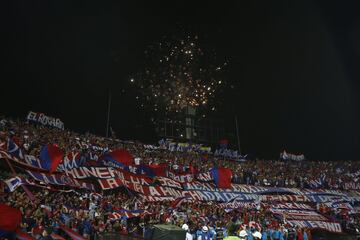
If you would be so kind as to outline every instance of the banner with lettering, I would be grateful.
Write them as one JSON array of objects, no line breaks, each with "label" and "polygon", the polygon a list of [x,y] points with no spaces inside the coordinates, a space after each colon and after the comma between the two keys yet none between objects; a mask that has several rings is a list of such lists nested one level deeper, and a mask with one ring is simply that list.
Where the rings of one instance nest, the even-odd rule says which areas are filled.
[{"label": "banner with lettering", "polygon": [[195,176],[194,175],[189,173],[190,174],[184,173],[186,174],[179,174],[172,171],[168,171],[167,174],[168,172],[167,176],[172,179],[182,183],[188,182],[192,182],[193,181]]},{"label": "banner with lettering", "polygon": [[291,202],[283,202],[279,203],[263,204],[268,208],[277,209],[300,210],[314,211],[316,210],[309,205],[303,203]]},{"label": "banner with lettering", "polygon": [[76,179],[96,178],[97,179],[118,179],[123,182],[136,184],[143,185],[155,185],[155,184],[163,186],[171,187],[179,189],[182,189],[182,185],[178,182],[169,178],[164,177],[150,178],[144,175],[136,174],[118,168],[108,167],[82,167],[64,171],[66,175]]},{"label": "banner with lettering", "polygon": [[[213,201],[228,202],[234,199],[245,201],[255,200],[259,199],[266,202],[276,201],[301,203],[308,202],[322,202],[339,201],[339,200],[351,202],[360,200],[360,195],[355,193],[349,195],[337,190],[302,190],[294,188],[274,188],[237,184],[231,184],[231,188],[227,189],[222,189],[216,188],[215,184],[208,182],[201,182],[197,181],[181,183],[170,178],[164,177],[158,177],[154,179],[143,175],[131,173],[127,171],[110,167],[81,167],[64,171],[65,174],[75,179],[80,179],[93,178],[97,179],[100,186],[103,190],[111,189],[123,186],[141,194],[162,197],[170,197],[184,196],[189,193],[194,199],[202,201]],[[162,187],[176,189],[184,193],[168,194],[163,194]],[[146,186],[157,187],[148,189]],[[156,194],[148,194],[152,192]]]},{"label": "banner with lettering", "polygon": [[240,201],[234,201],[226,203],[221,203],[220,202],[219,207],[226,209],[243,209],[241,208],[248,209],[257,209],[259,206],[259,204],[255,202],[251,201],[252,202]]},{"label": "banner with lettering", "polygon": [[237,159],[245,161],[245,160],[247,157],[247,155],[242,155],[237,152],[239,151],[228,149],[224,148],[226,149],[219,149],[215,150],[214,155],[214,156],[221,157],[225,157],[233,159]]},{"label": "banner with lettering", "polygon": [[[339,190],[333,190],[317,189],[317,185],[312,189],[280,188],[262,187],[264,193],[260,193],[260,189],[256,190],[257,194],[271,195],[272,194],[304,194],[310,198],[310,201],[317,202],[323,202],[332,201],[337,198],[328,195],[340,195],[344,201],[359,201],[359,194],[354,195],[348,191],[345,193]],[[15,163],[20,167],[29,170],[43,172],[47,172],[47,170],[41,168],[41,162],[38,157],[30,155],[24,154],[18,146],[13,141],[8,141],[6,150],[0,150],[0,159],[8,159]],[[196,174],[189,172],[185,172],[183,171],[180,173],[167,169],[165,170],[167,178],[168,178],[180,183],[187,184],[193,182],[214,182],[213,175],[209,172],[198,173]],[[70,170],[82,168],[84,166],[86,166],[89,159],[79,153],[74,151],[66,154],[56,170],[59,172],[65,172]],[[345,182],[340,185],[335,187],[341,188],[347,190],[360,190],[360,184],[356,182]],[[136,173],[139,176],[150,175],[138,170],[140,166],[129,166],[128,172]],[[103,163],[102,161],[91,161],[97,166],[101,167]],[[156,171],[152,171],[155,173],[153,177],[157,178]],[[102,177],[95,175],[91,177]],[[249,186],[249,188],[253,188],[256,186]],[[81,169],[78,174],[82,174]],[[209,190],[214,191],[213,187]],[[143,168],[147,166],[144,164]],[[202,190],[197,188],[196,188],[196,190]]]},{"label": "banner with lettering", "polygon": [[360,182],[345,182],[344,185],[344,189],[349,190],[360,190]]},{"label": "banner with lettering", "polygon": [[[159,194],[149,195],[159,197],[170,197],[185,196],[189,193],[193,199],[201,201],[210,201],[229,202],[236,198],[240,201],[247,201],[260,200],[264,202],[274,201],[304,203],[310,202],[319,203],[337,202],[341,201],[350,203],[355,202],[360,202],[360,193],[357,191],[348,191],[321,189],[280,188],[256,186],[240,184],[231,184],[230,189],[218,189],[212,181],[212,177],[210,172],[196,174],[194,178],[192,174],[180,174],[170,171],[167,177],[158,177],[150,178],[146,175],[133,173],[118,168],[99,166],[92,167],[78,166],[82,164],[77,154],[73,153],[68,154],[62,164],[64,172],[55,172],[54,177],[51,175],[41,174],[48,171],[35,166],[39,166],[39,159],[30,155],[19,154],[16,147],[12,147],[10,152],[0,150],[0,159],[8,159],[19,167],[29,171],[35,180],[44,182],[50,184],[55,184],[72,187],[78,187],[85,183],[84,188],[96,189],[94,184],[90,185],[86,187],[86,182],[82,183],[84,179],[91,178],[97,180],[98,186],[103,189],[110,189],[130,184],[129,189],[147,196],[146,190],[145,193],[135,190],[135,185],[144,186],[155,186],[175,189],[182,192],[171,195],[167,194],[162,194],[164,189],[160,189]],[[103,179],[107,181],[99,181]],[[67,181],[60,181],[65,179]]]},{"label": "banner with lettering", "polygon": [[166,149],[170,151],[187,152],[192,152],[207,153],[211,153],[211,147],[207,146],[203,146],[202,144],[189,143],[185,142],[183,143],[179,142],[175,142],[171,139],[162,139],[158,142],[159,144],[159,148],[162,149]]},{"label": "banner with lettering", "polygon": [[31,171],[28,170],[27,172],[34,180],[48,184],[63,186],[65,186],[75,188],[81,188],[93,191],[96,191],[96,187],[91,183],[86,182],[72,178],[63,174],[49,174]]},{"label": "banner with lettering", "polygon": [[287,209],[277,209],[271,208],[270,211],[271,212],[276,215],[280,215],[283,219],[290,220],[302,220],[321,221],[327,221],[328,219],[318,213],[314,211],[301,210]]},{"label": "banner with lettering", "polygon": [[46,115],[43,113],[38,113],[30,111],[29,112],[26,118],[27,121],[44,125],[45,126],[54,127],[59,129],[64,130],[64,123],[58,118],[51,117]]},{"label": "banner with lettering", "polygon": [[342,231],[341,225],[339,223],[335,222],[316,221],[303,221],[289,220],[288,223],[294,226],[298,226],[302,228],[320,229],[325,230],[331,232],[337,233],[341,233]]},{"label": "banner with lettering", "polygon": [[5,183],[6,187],[5,186],[5,191],[9,192],[13,192],[14,191],[19,187],[22,185],[27,185],[39,187],[43,188],[47,188],[47,186],[43,186],[30,181],[29,179],[26,179],[22,177],[18,176],[12,178],[4,180],[3,182]]},{"label": "banner with lettering", "polygon": [[25,155],[23,156],[25,157],[21,158],[14,156],[7,152],[2,150],[0,150],[0,160],[5,160],[5,159],[9,160],[13,163],[14,163],[20,167],[27,170],[33,170],[41,172],[48,172],[47,170],[32,166],[32,165],[27,162],[27,160],[32,159],[32,158],[33,157],[29,158],[30,155]]},{"label": "banner with lettering", "polygon": [[305,160],[305,156],[302,154],[294,154],[288,153],[284,150],[281,154],[280,152],[280,159],[283,160],[302,161]]}]

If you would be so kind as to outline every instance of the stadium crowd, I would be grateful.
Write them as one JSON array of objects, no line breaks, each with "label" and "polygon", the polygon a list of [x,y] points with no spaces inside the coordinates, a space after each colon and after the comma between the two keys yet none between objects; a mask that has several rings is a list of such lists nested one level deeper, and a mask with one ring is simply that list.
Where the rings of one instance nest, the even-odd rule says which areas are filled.
[{"label": "stadium crowd", "polygon": [[[350,161],[297,161],[261,160],[245,161],[240,164],[235,160],[222,157],[216,157],[211,154],[206,154],[196,151],[170,151],[162,148],[152,149],[145,148],[144,144],[136,141],[117,141],[113,139],[101,137],[89,133],[81,134],[69,131],[65,131],[54,128],[50,129],[46,127],[30,125],[23,121],[12,121],[3,118],[0,123],[0,141],[3,145],[7,143],[7,139],[11,138],[18,146],[22,146],[24,153],[35,156],[39,156],[40,150],[43,145],[49,143],[55,144],[65,151],[65,155],[71,152],[76,152],[80,153],[84,160],[97,160],[104,153],[112,149],[125,148],[135,156],[137,160],[136,164],[160,164],[164,163],[168,165],[170,169],[180,172],[187,169],[191,166],[199,172],[203,172],[208,170],[215,165],[220,165],[232,169],[233,173],[233,182],[261,186],[293,187],[308,188],[346,189],[346,184],[351,183],[356,185],[360,185],[360,162]],[[88,146],[97,146],[97,148],[91,148]],[[299,172],[303,173],[301,175],[297,174]]]},{"label": "stadium crowd", "polygon": [[[91,195],[83,190],[69,191],[30,187],[36,200],[31,201],[21,188],[9,193],[2,191],[0,202],[21,210],[23,218],[20,226],[23,231],[29,233],[36,239],[54,239],[69,238],[64,233],[64,227],[73,231],[86,239],[99,239],[103,233],[116,233],[141,238],[145,237],[149,234],[152,225],[159,223],[178,225],[188,232],[187,239],[221,239],[231,235],[237,235],[240,239],[303,240],[312,239],[310,229],[293,226],[269,212],[266,207],[261,205],[248,209],[226,209],[213,202],[186,202],[174,207],[174,203],[169,201],[159,202],[142,202],[137,199],[135,194],[124,188],[109,190],[99,195]],[[171,151],[167,149],[156,147],[148,147],[142,143],[135,141],[122,141],[96,136],[89,133],[83,134],[36,125],[21,121],[17,121],[6,118],[0,118],[0,148],[6,149],[9,139],[21,147],[25,154],[39,156],[41,147],[49,143],[57,145],[67,153],[78,152],[85,163],[97,162],[102,154],[114,149],[123,148],[128,150],[135,158],[135,164],[167,164],[170,169],[176,172],[184,172],[192,167],[198,172],[207,171],[214,166],[222,166],[232,169],[233,175],[232,182],[261,186],[338,189],[347,189],[347,183],[359,184],[360,163],[344,161],[331,162],[319,161],[305,161],[255,160],[239,162],[235,160],[222,157],[216,157],[211,154],[197,151]],[[328,218],[341,222],[343,227],[359,224],[359,218],[346,213],[321,206],[314,206]],[[144,210],[141,214],[119,220],[112,220],[111,215],[113,211],[124,209],[131,211]],[[5,180],[13,176],[5,161],[0,161],[0,180]],[[17,169],[17,176],[29,177],[21,169]],[[2,190],[6,185],[2,184]]]},{"label": "stadium crowd", "polygon": [[[189,231],[195,240],[206,233],[210,239],[222,239],[229,235],[239,235],[245,232],[249,239],[254,239],[249,236],[259,230],[262,234],[262,239],[311,239],[310,230],[293,227],[282,223],[263,208],[250,210],[240,209],[229,211],[218,207],[213,203],[185,203],[171,212],[171,202],[143,203],[136,203],[134,198],[120,192],[106,195],[102,199],[73,193],[53,192],[45,190],[35,192],[36,201],[30,201],[24,191],[19,191],[3,196],[2,201],[9,205],[19,209],[23,215],[21,229],[25,232],[31,233],[36,239],[52,239],[51,234],[63,235],[59,225],[64,224],[87,239],[97,239],[102,233],[116,233],[140,238],[148,233],[152,224],[159,223],[174,224],[180,226]],[[113,221],[109,218],[114,209],[132,209],[142,208],[147,210],[149,214],[127,219]],[[252,221],[257,224],[251,225]]]}]

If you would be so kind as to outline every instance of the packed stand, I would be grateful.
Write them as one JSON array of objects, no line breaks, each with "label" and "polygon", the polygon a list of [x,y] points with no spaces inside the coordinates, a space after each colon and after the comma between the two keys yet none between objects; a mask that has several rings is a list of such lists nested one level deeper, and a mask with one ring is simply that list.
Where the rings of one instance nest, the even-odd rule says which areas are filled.
[{"label": "packed stand", "polygon": [[[188,232],[188,239],[222,239],[230,235],[235,235],[243,239],[254,239],[261,235],[260,239],[293,239],[304,240],[311,239],[311,233],[309,229],[288,225],[284,219],[280,219],[270,212],[263,206],[250,209],[226,209],[213,202],[186,202],[174,208],[172,202],[158,202],[146,203],[138,201],[135,195],[126,189],[122,188],[105,192],[100,196],[91,195],[84,191],[54,191],[46,189],[39,189],[35,187],[31,189],[35,196],[35,200],[31,201],[23,190],[1,194],[1,203],[20,209],[22,216],[21,229],[37,239],[54,239],[57,235],[66,238],[70,237],[64,233],[64,229],[70,229],[86,239],[97,239],[105,233],[115,233],[142,238],[148,234],[152,225],[160,223],[173,224],[181,227]],[[310,161],[296,162],[253,160],[239,162],[234,159],[228,159],[207,154],[196,151],[172,151],[158,147],[150,148],[139,142],[123,141],[96,136],[89,133],[79,134],[74,132],[48,128],[38,125],[32,125],[22,121],[15,121],[3,118],[0,122],[0,146],[5,146],[10,139],[23,149],[25,154],[39,156],[41,147],[49,143],[57,145],[67,153],[79,152],[84,162],[98,161],[101,155],[113,149],[125,148],[135,156],[135,164],[167,164],[170,169],[175,172],[184,172],[191,167],[199,172],[204,172],[215,166],[224,166],[233,170],[233,182],[237,183],[264,186],[309,188],[316,188],[318,182],[321,188],[336,189],[346,189],[345,183],[351,182],[357,184],[360,167],[360,163],[343,161],[333,162]],[[318,205],[317,210],[331,219],[342,221],[342,225],[346,227],[359,225],[359,218]],[[145,210],[139,215],[114,220],[110,217],[113,211],[123,209],[130,211]],[[0,180],[5,180],[13,175],[8,172],[0,171]],[[1,169],[7,169],[6,163],[2,161]],[[298,172],[303,173],[299,177]]]}]

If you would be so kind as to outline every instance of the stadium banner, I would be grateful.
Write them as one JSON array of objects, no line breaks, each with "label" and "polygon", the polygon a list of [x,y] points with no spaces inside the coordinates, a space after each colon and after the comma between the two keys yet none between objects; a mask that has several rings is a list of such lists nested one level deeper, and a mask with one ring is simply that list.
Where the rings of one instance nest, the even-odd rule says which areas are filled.
[{"label": "stadium banner", "polygon": [[167,170],[167,177],[172,179],[181,183],[194,182],[192,181],[198,180],[204,182],[214,181],[212,174],[210,172],[198,173],[197,174],[191,173],[177,173],[171,170]]},{"label": "stadium banner", "polygon": [[230,202],[234,200],[235,199],[238,201],[248,201],[271,202],[277,201],[281,202],[309,202],[309,200],[306,196],[290,195],[264,195],[250,194],[246,194],[235,192],[222,192],[200,191],[188,191],[193,198],[197,200],[208,201]]},{"label": "stadium banner", "polygon": [[245,159],[246,157],[247,156],[243,156],[238,153],[238,151],[229,149],[224,148],[226,149],[216,149],[214,153],[214,156],[217,157],[225,157],[233,159]]},{"label": "stadium banner", "polygon": [[75,138],[76,142],[80,145],[82,149],[89,149],[99,152],[108,152],[109,150],[109,148],[107,147],[102,147],[98,145],[96,145],[86,142],[85,141],[80,139],[81,138]]},{"label": "stadium banner", "polygon": [[[116,188],[122,186],[139,193],[146,196],[163,197],[172,197],[176,198],[183,197],[190,197],[195,200],[204,201],[215,201],[226,202],[242,194],[230,193],[213,192],[205,191],[187,191],[177,190],[173,188],[168,187],[156,186],[144,186],[137,184],[130,183],[123,181],[119,179],[114,178],[112,179],[99,179],[98,181],[102,189],[105,190]],[[255,198],[247,198],[251,200]],[[245,198],[247,196],[242,196]]]},{"label": "stadium banner", "polygon": [[148,144],[143,144],[143,147],[148,150],[155,150],[159,149],[159,147],[154,145]]},{"label": "stadium banner", "polygon": [[[53,176],[65,176],[70,179],[77,179],[81,180],[89,177],[97,179],[110,179],[117,178],[123,182],[144,185],[159,185],[163,187],[168,187],[177,189],[194,194],[195,199],[207,201],[212,200],[217,200],[223,202],[227,202],[237,197],[244,201],[260,199],[263,201],[298,202],[296,203],[307,202],[323,203],[336,201],[353,202],[360,202],[360,194],[357,192],[345,192],[338,190],[310,189],[284,188],[276,188],[255,186],[240,184],[232,184],[230,189],[217,189],[213,183],[196,181],[191,182],[181,183],[172,179],[164,177],[160,177],[150,178],[144,175],[131,173],[127,171],[110,167],[81,167],[65,170],[65,175],[58,172]],[[39,159],[33,156],[20,154],[16,147],[12,147],[11,152],[0,150],[0,159],[8,159],[17,164],[17,166],[34,173],[39,177],[35,180],[43,181],[42,173],[48,172],[42,168],[33,167],[39,164]],[[59,178],[46,178],[45,183],[56,184]],[[65,182],[59,185],[67,185],[70,187],[79,187],[79,184],[72,185],[69,179],[69,185]],[[200,193],[204,190],[205,194]],[[208,175],[206,172],[202,175]],[[95,188],[92,185],[90,189]]]},{"label": "stadium banner", "polygon": [[280,152],[280,159],[283,160],[301,161],[305,160],[305,156],[302,154],[297,155],[295,154],[288,153],[284,150],[281,154]]},{"label": "stadium banner", "polygon": [[258,196],[247,194],[249,195],[239,193],[221,192],[204,191],[200,191],[190,190],[191,191],[186,191],[191,198],[195,200],[202,201],[211,201],[224,202],[228,202],[235,198],[237,198],[243,201],[247,201],[256,200]]},{"label": "stadium banner", "polygon": [[256,201],[252,201],[248,202],[244,201],[238,201],[238,199],[233,200],[235,201],[231,201],[227,203],[220,203],[219,206],[223,208],[232,209],[242,208],[249,209],[257,209],[261,207],[268,209],[278,209],[287,210],[285,209],[292,210],[300,210],[315,211],[315,209],[308,205],[303,203],[290,202],[272,203],[268,203],[259,201],[259,199]]},{"label": "stadium banner", "polygon": [[[63,160],[59,164],[57,168],[57,171],[62,172],[76,168],[80,167],[84,164],[86,159],[82,157],[80,153],[76,152],[70,152],[64,156]],[[24,159],[26,163],[31,165],[34,167],[38,168],[42,168],[40,159],[32,155],[24,155]],[[48,170],[44,169],[42,169],[46,171]]]},{"label": "stadium banner", "polygon": [[34,180],[48,184],[64,186],[75,188],[80,188],[87,189],[92,191],[96,191],[96,189],[94,185],[93,184],[74,179],[64,174],[48,174],[32,171],[27,170],[27,172]]},{"label": "stadium banner", "polygon": [[159,148],[161,149],[165,149],[170,151],[187,152],[197,152],[201,153],[214,154],[214,156],[219,157],[226,157],[232,159],[245,159],[246,157],[239,154],[238,151],[224,148],[222,149],[216,149],[214,153],[212,152],[211,147],[205,146],[201,144],[187,143],[175,142],[170,139],[166,139],[166,140],[163,139],[158,142],[159,144]]},{"label": "stadium banner", "polygon": [[349,214],[360,214],[360,206],[353,206],[351,212],[350,210]]},{"label": "stadium banner", "polygon": [[191,182],[194,180],[194,175],[192,174],[186,174],[188,173],[183,174],[179,174],[169,170],[168,172],[167,170],[167,174],[168,178],[170,178],[174,180],[182,183]]},{"label": "stadium banner", "polygon": [[340,196],[322,195],[312,195],[314,196],[308,195],[308,197],[312,202],[321,203],[332,202],[337,201],[354,202],[359,202],[360,200],[360,196]]},{"label": "stadium banner", "polygon": [[62,172],[68,169],[78,168],[79,167],[83,165],[85,161],[85,159],[81,157],[81,154],[77,152],[70,152],[64,156],[63,162],[60,163],[57,168],[58,171],[62,171]]},{"label": "stadium banner", "polygon": [[140,194],[139,193],[139,197],[138,195],[140,201],[143,202],[159,202],[168,201],[172,201],[176,200],[176,198],[171,196],[161,197],[148,196]]},{"label": "stadium banner", "polygon": [[43,113],[38,113],[30,111],[29,111],[27,116],[26,119],[27,121],[35,123],[39,123],[45,126],[47,126],[54,127],[59,129],[64,130],[64,123],[58,118],[51,117],[46,115]]},{"label": "stadium banner", "polygon": [[31,170],[41,172],[47,172],[49,171],[41,168],[39,168],[35,167],[30,164],[28,164],[25,160],[28,155],[24,155],[24,158],[19,158],[15,156],[14,156],[9,153],[5,151],[0,150],[0,159],[7,159],[16,164],[20,167],[25,170]]},{"label": "stadium banner", "polygon": [[344,175],[351,177],[351,178],[355,178],[360,176],[360,170],[356,170],[358,171],[351,173],[347,173]]},{"label": "stadium banner", "polygon": [[264,204],[264,206],[269,208],[276,209],[301,210],[303,210],[314,211],[315,209],[308,205],[303,203],[291,202],[284,202],[280,203],[276,203],[268,204]]},{"label": "stadium banner", "polygon": [[188,191],[184,191],[186,195],[190,196],[192,199],[202,201],[212,201],[223,202],[227,203],[235,199],[238,201],[258,201],[263,202],[270,201],[282,201],[287,202],[285,201],[295,202],[293,201],[300,202],[309,202],[309,200],[306,196],[288,195],[265,195],[249,194],[245,194],[237,192],[233,192],[203,191],[190,190]]},{"label": "stadium banner", "polygon": [[162,149],[166,149],[170,151],[187,152],[192,152],[207,153],[211,153],[211,147],[205,146],[201,145],[203,144],[185,143],[175,142],[171,139],[162,139],[158,142],[159,144],[159,148]]},{"label": "stadium banner", "polygon": [[[16,163],[17,164],[21,165],[22,168],[28,170],[32,170],[44,172],[48,172],[48,170],[41,167],[41,163],[40,159],[32,155],[24,154],[21,153],[17,151],[6,151],[0,150],[0,159],[7,159],[12,161]],[[80,154],[75,152],[71,152],[65,156],[63,161],[59,165],[57,169],[59,171],[63,171],[66,169],[70,169],[75,168],[82,165],[84,160],[85,159],[81,159]]]},{"label": "stadium banner", "polygon": [[129,189],[142,194],[144,195],[159,196],[165,196],[182,197],[182,195],[185,192],[174,188],[161,186],[147,186],[134,183],[127,182],[117,178],[113,178],[111,179],[99,179],[98,181],[102,189],[105,190],[111,189],[123,186]]},{"label": "stadium banner", "polygon": [[[3,150],[0,150],[0,158],[7,158],[20,164],[25,164],[28,165],[24,168],[28,167],[31,168],[36,168],[37,170],[48,171],[47,169],[43,169],[41,165],[41,161],[39,158],[32,155],[23,154],[20,148],[13,142],[9,140],[8,146],[8,150],[7,151]],[[62,162],[58,165],[57,170],[61,172],[70,169],[77,168],[83,165],[84,164],[86,159],[82,157],[80,153],[78,152],[69,152],[69,153],[65,155]]]},{"label": "stadium banner", "polygon": [[309,228],[316,229],[320,229],[335,233],[342,233],[341,225],[339,223],[335,222],[316,221],[302,221],[290,220],[286,222],[294,226],[298,226],[302,228]]},{"label": "stadium banner", "polygon": [[341,196],[345,196],[349,193],[348,192],[344,193],[344,191],[337,190],[323,189],[296,189],[292,188],[293,191],[297,190],[297,191],[305,193],[303,194],[315,195],[324,195]]},{"label": "stadium banner", "polygon": [[18,187],[24,184],[23,180],[19,177],[12,177],[14,178],[7,179],[3,181],[6,184],[7,188],[8,191],[11,192],[15,191]]},{"label": "stadium banner", "polygon": [[216,188],[215,184],[214,183],[210,183],[195,181],[193,182],[189,183],[184,183],[183,186],[185,190],[191,190],[210,191],[229,192],[249,193],[256,193],[263,192],[267,190],[267,188],[263,187],[247,185],[237,184],[231,184],[231,188],[227,189],[222,189]]},{"label": "stadium banner", "polygon": [[178,182],[169,178],[163,177],[157,177],[153,179],[148,177],[144,175],[136,174],[117,168],[117,169],[110,167],[81,167],[65,171],[66,175],[76,179],[94,178],[99,179],[110,179],[117,178],[125,182],[130,183],[148,186],[156,184],[163,186],[176,188],[178,189],[182,189],[182,185]]},{"label": "stadium banner", "polygon": [[218,206],[225,209],[243,209],[241,208],[248,209],[257,209],[259,206],[259,204],[255,202],[251,201],[252,202],[238,201],[231,201],[233,202],[224,203],[220,203]]},{"label": "stadium banner", "polygon": [[[324,187],[325,187],[325,182],[323,179],[319,178],[320,179],[309,180],[311,181],[307,182],[309,188],[314,189],[320,189]],[[326,184],[329,188],[330,187],[333,189],[338,189],[342,187],[342,188],[346,190],[350,190],[352,189],[356,190],[356,184],[354,185],[348,185],[348,183],[344,183],[341,185],[340,185],[337,183],[328,183]]]},{"label": "stadium banner", "polygon": [[148,165],[142,164],[140,164],[133,170],[130,169],[130,171],[135,173],[145,175],[152,178],[157,177],[163,177],[167,176],[167,171],[168,165],[166,164],[152,164]]},{"label": "stadium banner", "polygon": [[272,202],[276,201],[283,202],[302,202],[300,203],[306,202],[310,202],[310,200],[307,196],[303,195],[258,195],[260,200],[263,202]]},{"label": "stadium banner", "polygon": [[237,192],[217,191],[190,190],[178,190],[173,188],[160,186],[145,186],[138,184],[131,183],[117,178],[110,179],[99,179],[98,181],[102,189],[105,190],[121,187],[125,187],[146,196],[164,197],[168,197],[168,196],[177,198],[180,197],[189,197],[195,200],[202,201],[209,201],[228,202],[234,200],[235,198],[240,201],[277,201],[304,202],[309,202],[309,200],[306,196],[302,195],[268,195],[246,194],[241,193]]},{"label": "stadium banner", "polygon": [[349,211],[354,209],[354,208],[350,203],[344,202],[338,202],[334,201],[336,202],[330,202],[324,203],[324,205],[332,209],[336,209],[334,210],[340,209],[349,210]]},{"label": "stadium banner", "polygon": [[[338,190],[316,189],[311,189],[283,188],[264,187],[243,185],[243,189],[248,187],[249,191],[243,191],[252,193],[256,191],[259,194],[269,195],[273,193],[305,195],[309,196],[313,202],[323,202],[332,201],[337,198],[327,195],[341,196],[342,200],[347,201],[360,201],[360,194],[349,196],[349,193]],[[58,166],[57,170],[61,172],[67,172],[75,178],[82,179],[88,177],[104,178],[105,177],[110,178],[115,177],[111,174],[111,170],[108,171],[100,168],[106,168],[104,167],[98,167],[100,172],[92,173],[95,169],[85,169],[85,167],[78,167],[85,163],[85,159],[82,158],[79,153],[71,152],[65,156],[63,161]],[[40,159],[31,155],[23,154],[20,148],[13,142],[9,140],[7,150],[0,150],[0,159],[8,159],[19,165],[24,169],[41,172],[49,172],[45,169],[42,169]],[[169,171],[168,178],[173,180],[173,183],[178,182],[185,184],[185,189],[190,189],[201,190],[198,185],[213,181],[213,178],[210,172],[200,173],[196,174],[195,177],[198,181],[194,181],[194,175],[186,173],[184,174],[179,174]],[[360,190],[360,183],[346,182],[341,185],[347,190]],[[135,176],[142,177],[144,175],[134,171],[133,180]],[[175,184],[177,188],[180,188],[180,184]],[[206,186],[205,191],[210,189]],[[233,189],[236,184],[232,184]],[[191,185],[192,183],[196,183],[196,185]],[[263,194],[259,192],[263,190]]]},{"label": "stadium banner", "polygon": [[15,176],[17,177],[10,178],[3,181],[5,184],[5,191],[8,192],[14,192],[19,186],[24,185],[28,185],[43,188],[48,188],[48,186],[46,186],[40,185],[30,181],[29,179],[21,178],[23,177]]},{"label": "stadium banner", "polygon": [[64,173],[68,176],[70,176],[77,179],[96,178],[104,179],[117,177],[121,179],[129,181],[135,183],[139,183],[145,185],[150,185],[157,181],[167,186],[179,188],[182,188],[181,183],[175,179],[181,179],[173,175],[173,178],[165,177],[158,177],[152,178],[145,176],[147,175],[133,173],[120,168],[108,167],[76,167],[78,168],[65,169]]},{"label": "stadium banner", "polygon": [[212,175],[211,175],[210,171],[208,172],[200,173],[196,175],[197,180],[205,182],[212,181],[213,179]]},{"label": "stadium banner", "polygon": [[360,190],[360,182],[345,182],[344,185],[344,189],[349,190]]},{"label": "stadium banner", "polygon": [[[305,202],[318,202],[316,203],[328,202],[337,200],[350,201],[360,201],[360,195],[352,196],[346,196],[339,191],[320,191],[314,192],[310,190],[302,191],[295,189],[285,189],[287,192],[294,191],[290,194],[272,195],[267,193],[284,191],[284,189],[277,188],[271,188],[271,189],[263,187],[237,184],[232,184],[231,189],[217,189],[213,183],[203,183],[195,181],[195,182],[183,184],[184,192],[193,193],[195,199],[206,201],[214,201],[227,202],[233,200],[232,198],[239,198],[238,200],[246,201],[259,199],[264,202],[276,201],[285,202],[294,202],[298,203]],[[133,174],[126,171],[109,167],[82,167],[65,171],[66,176],[77,179],[82,179],[90,177],[98,179],[101,187],[104,189],[110,189],[122,186],[125,184],[130,184],[149,186],[156,184],[162,187],[168,187],[181,190],[182,188],[180,183],[169,178],[161,177],[154,179],[149,178],[145,176],[137,174]],[[99,180],[105,180],[110,179],[108,182]]]},{"label": "stadium banner", "polygon": [[82,179],[91,178],[104,179],[113,178],[119,174],[121,172],[111,167],[80,167],[78,168],[74,168],[69,170],[65,170],[65,175],[69,176],[76,179]]},{"label": "stadium banner", "polygon": [[316,188],[314,189],[318,188],[321,188],[323,185],[323,181],[320,179],[316,179],[314,180],[310,180],[308,184],[311,188]]},{"label": "stadium banner", "polygon": [[283,219],[290,220],[302,220],[321,221],[327,221],[328,219],[318,213],[314,211],[299,210],[289,209],[276,209],[270,208],[270,212],[271,212],[276,215],[279,215],[283,217]]}]

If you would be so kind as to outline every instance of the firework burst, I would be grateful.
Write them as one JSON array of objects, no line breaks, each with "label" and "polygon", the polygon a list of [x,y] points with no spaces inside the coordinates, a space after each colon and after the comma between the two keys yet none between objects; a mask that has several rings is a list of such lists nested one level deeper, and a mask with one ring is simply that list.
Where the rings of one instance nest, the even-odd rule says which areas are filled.
[{"label": "firework burst", "polygon": [[141,107],[145,107],[150,106],[155,111],[161,110],[178,112],[189,106],[196,108],[203,108],[207,107],[213,110],[215,109],[214,100],[218,92],[225,84],[224,80],[222,76],[224,69],[227,65],[226,61],[220,64],[216,64],[216,54],[212,51],[205,52],[201,47],[197,36],[189,36],[180,39],[178,38],[166,39],[162,42],[149,46],[145,51],[145,68],[133,76],[130,81],[137,91],[136,99]]}]

